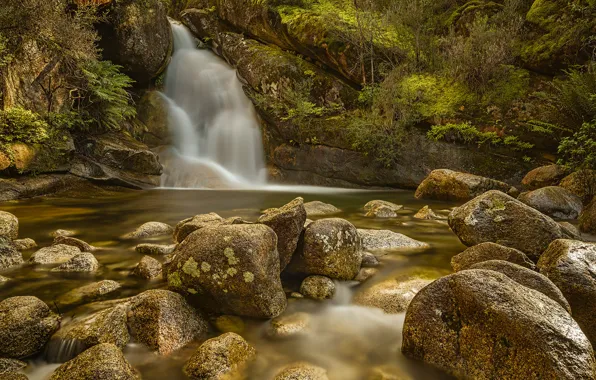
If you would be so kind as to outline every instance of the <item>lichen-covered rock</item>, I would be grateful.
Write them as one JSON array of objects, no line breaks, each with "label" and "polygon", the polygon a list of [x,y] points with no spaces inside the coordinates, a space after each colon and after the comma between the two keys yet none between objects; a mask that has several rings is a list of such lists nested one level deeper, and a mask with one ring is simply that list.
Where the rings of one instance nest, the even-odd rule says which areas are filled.
[{"label": "lichen-covered rock", "polygon": [[99,268],[99,263],[93,254],[89,252],[83,252],[74,256],[66,262],[57,267],[52,269],[52,271],[61,272],[96,272]]},{"label": "lichen-covered rock", "polygon": [[421,242],[408,237],[402,234],[388,230],[358,229],[358,233],[361,239],[362,249],[375,251],[378,250],[413,249],[423,249],[431,247],[428,243]]},{"label": "lichen-covered rock", "polygon": [[413,217],[416,219],[427,220],[438,220],[447,219],[446,217],[437,215],[428,205],[426,205],[418,211]]},{"label": "lichen-covered rock", "polygon": [[17,358],[26,358],[39,352],[43,347],[55,331],[59,328],[60,318],[58,315],[53,313],[47,305],[36,297],[28,296],[18,296],[5,299],[0,302],[0,357]]},{"label": "lichen-covered rock", "polygon": [[149,256],[144,256],[134,269],[132,273],[136,276],[145,279],[150,280],[162,277],[162,264],[155,259]]},{"label": "lichen-covered rock", "polygon": [[242,378],[244,369],[256,357],[256,350],[240,336],[237,334],[230,332],[208,340],[201,345],[195,352],[184,367],[185,374],[191,378],[196,379],[208,379],[217,380],[232,379],[237,377]]},{"label": "lichen-covered rock", "polygon": [[596,345],[596,277],[595,273],[596,263],[596,244],[572,240],[561,239],[551,243],[538,262],[538,267],[541,273],[549,278],[562,292],[571,307],[571,313],[593,345]]},{"label": "lichen-covered rock", "polygon": [[131,299],[128,315],[128,324],[131,335],[134,339],[163,355],[167,355],[180,348],[201,335],[206,333],[208,327],[206,319],[196,310],[179,294],[165,290],[148,290]]},{"label": "lichen-covered rock", "polygon": [[19,227],[19,223],[18,218],[14,215],[8,212],[4,211],[0,211],[0,237],[7,238],[11,240],[17,239],[18,235]]},{"label": "lichen-covered rock", "polygon": [[143,243],[136,246],[135,245],[135,249],[138,253],[146,255],[163,255],[163,256],[171,254],[176,249],[176,244],[164,245],[147,243]]},{"label": "lichen-covered rock", "polygon": [[471,246],[485,242],[492,242],[522,251],[532,260],[537,261],[539,256],[548,246],[554,240],[567,237],[567,232],[557,223],[549,217],[513,198],[499,191],[489,191],[453,210],[449,216],[449,225],[464,245]]},{"label": "lichen-covered rock", "polygon": [[409,305],[404,323],[402,351],[407,357],[425,362],[459,378],[489,379],[494,378],[524,378],[592,379],[596,374],[596,364],[590,342],[570,315],[557,303],[543,294],[528,288],[495,271],[474,269],[462,271],[439,279],[422,289]]},{"label": "lichen-covered rock", "polygon": [[174,240],[179,243],[183,241],[189,234],[195,231],[208,226],[227,225],[242,224],[247,223],[239,217],[235,217],[224,219],[215,213],[211,213],[207,214],[201,214],[184,220],[178,223],[174,232]]},{"label": "lichen-covered rock", "polygon": [[539,211],[554,218],[563,219],[576,219],[579,215],[582,209],[582,200],[571,192],[559,186],[549,186],[521,194],[518,198],[518,200]]},{"label": "lichen-covered rock", "polygon": [[30,257],[29,262],[36,264],[60,264],[64,263],[68,261],[77,255],[81,254],[80,249],[76,247],[68,245],[59,244],[48,247],[44,247],[37,251]]},{"label": "lichen-covered rock", "polygon": [[12,243],[8,238],[4,237],[0,237],[0,270],[6,269],[14,266],[21,265],[24,261],[21,253],[15,249]]},{"label": "lichen-covered rock", "polygon": [[137,372],[126,360],[122,352],[116,345],[109,343],[104,343],[93,346],[76,357],[57,368],[50,378],[50,380],[106,380],[110,379],[127,380],[139,380],[141,377]]},{"label": "lichen-covered rock", "polygon": [[147,222],[138,227],[137,229],[127,234],[122,237],[124,239],[141,239],[161,236],[170,235],[175,231],[169,224],[158,222]]},{"label": "lichen-covered rock", "polygon": [[559,186],[566,189],[580,198],[587,203],[596,195],[596,170],[591,170],[587,169],[574,172],[567,176],[560,182]]},{"label": "lichen-covered rock", "polygon": [[395,314],[404,312],[415,295],[423,288],[433,281],[425,279],[414,279],[404,280],[393,279],[384,281],[359,291],[354,296],[353,303],[363,306],[379,308],[388,314]]},{"label": "lichen-covered rock", "polygon": [[300,289],[300,293],[309,298],[317,300],[321,300],[330,299],[334,296],[336,289],[335,283],[330,278],[323,276],[310,276],[304,279],[301,284]]},{"label": "lichen-covered rock", "polygon": [[37,247],[37,243],[33,239],[29,238],[22,238],[24,239],[19,239],[13,240],[12,244],[18,251],[22,251],[32,249]]},{"label": "lichen-covered rock", "polygon": [[469,269],[479,269],[492,270],[503,274],[522,285],[540,292],[547,296],[558,303],[567,311],[571,313],[571,310],[569,304],[561,292],[554,283],[545,276],[535,271],[507,261],[499,260],[488,260],[472,265]]},{"label": "lichen-covered rock", "polygon": [[456,272],[466,269],[477,263],[490,260],[502,260],[514,263],[532,270],[536,269],[535,264],[522,252],[514,248],[507,247],[491,242],[486,242],[475,245],[452,257],[451,261],[451,265],[455,273]]},{"label": "lichen-covered rock", "polygon": [[563,166],[554,164],[536,168],[527,173],[527,174],[522,180],[522,185],[525,190],[530,191],[549,186],[557,186],[563,178],[568,174],[568,170]]},{"label": "lichen-covered rock", "polygon": [[489,190],[499,190],[503,192],[508,192],[513,191],[511,186],[503,182],[471,174],[458,172],[447,169],[438,169],[432,171],[424,181],[417,188],[415,195],[418,199],[422,198],[442,200],[448,200],[467,201]]},{"label": "lichen-covered rock", "polygon": [[297,198],[280,208],[269,209],[259,218],[257,222],[269,226],[276,234],[278,238],[278,242],[277,247],[280,258],[280,268],[282,272],[291,260],[293,255],[296,250],[300,236],[303,230],[306,219],[306,211],[304,207],[304,203],[302,198]]},{"label": "lichen-covered rock", "polygon": [[328,380],[327,372],[324,368],[305,362],[296,362],[288,365],[284,367],[275,375],[274,380]]},{"label": "lichen-covered rock", "polygon": [[101,280],[103,281],[96,282],[79,287],[72,290],[59,296],[56,301],[58,305],[73,305],[97,301],[104,296],[113,292],[121,288],[121,286],[118,282],[111,280]]},{"label": "lichen-covered rock", "polygon": [[205,227],[190,234],[178,246],[173,254],[172,261],[166,266],[166,276],[171,289],[189,295],[190,299],[195,299],[205,308],[214,312],[260,318],[273,318],[285,310],[286,298],[280,281],[279,258],[277,251],[277,237],[272,229],[262,224],[240,224]]},{"label": "lichen-covered rock", "polygon": [[17,372],[27,367],[27,363],[19,360],[13,359],[4,358],[0,358],[0,375],[5,375],[5,374]]},{"label": "lichen-covered rock", "polygon": [[298,312],[278,317],[271,320],[265,331],[266,336],[273,339],[284,339],[298,336],[308,330],[311,319],[309,314],[302,312]]},{"label": "lichen-covered rock", "polygon": [[73,237],[65,236],[56,236],[53,242],[53,245],[56,245],[60,244],[73,246],[79,248],[81,252],[92,252],[98,249],[82,240]]},{"label": "lichen-covered rock", "polygon": [[305,229],[303,242],[288,268],[291,272],[312,275],[320,275],[340,280],[350,280],[354,278],[360,269],[362,260],[360,237],[356,228],[346,220],[338,218],[316,220]]},{"label": "lichen-covered rock", "polygon": [[403,205],[398,205],[387,201],[379,200],[374,200],[367,203],[364,207],[367,217],[390,218],[397,217],[397,212],[403,209]]},{"label": "lichen-covered rock", "polygon": [[583,210],[580,216],[579,221],[579,228],[581,231],[593,234],[596,234],[596,196]]},{"label": "lichen-covered rock", "polygon": [[304,203],[304,207],[306,211],[308,217],[317,216],[322,216],[335,214],[341,212],[341,210],[334,206],[320,201],[313,201]]}]

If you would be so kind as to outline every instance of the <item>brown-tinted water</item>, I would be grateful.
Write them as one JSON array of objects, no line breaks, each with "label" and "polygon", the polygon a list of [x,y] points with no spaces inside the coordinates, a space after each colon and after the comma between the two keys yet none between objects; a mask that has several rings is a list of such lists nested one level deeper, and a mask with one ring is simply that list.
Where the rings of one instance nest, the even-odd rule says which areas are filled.
[{"label": "brown-tinted water", "polygon": [[[121,194],[106,198],[41,198],[0,204],[0,209],[16,214],[20,222],[20,237],[34,238],[41,248],[52,243],[51,232],[60,229],[76,230],[77,237],[103,249],[94,253],[102,267],[94,274],[72,274],[50,271],[50,267],[25,265],[1,272],[12,280],[0,286],[0,299],[18,295],[34,295],[53,306],[56,298],[68,291],[86,284],[104,279],[117,280],[123,287],[110,295],[110,300],[130,296],[152,288],[166,288],[162,281],[150,282],[129,276],[130,272],[143,256],[132,249],[139,242],[121,239],[122,235],[149,221],[159,221],[174,225],[180,220],[200,213],[217,212],[223,217],[238,216],[255,221],[262,210],[283,205],[297,196],[305,197],[305,201],[318,200],[334,204],[343,211],[335,216],[347,219],[359,228],[389,229],[430,244],[430,249],[411,251],[393,251],[382,257],[380,272],[362,286],[370,286],[382,280],[414,272],[424,272],[426,276],[438,277],[450,272],[449,259],[464,248],[444,221],[424,221],[413,218],[417,210],[427,204],[437,212],[446,214],[455,204],[417,201],[410,191],[375,192],[337,190],[333,189],[317,190],[304,188],[291,191],[156,190]],[[340,284],[335,300],[320,303],[304,300],[291,300],[286,313],[305,311],[312,315],[310,332],[294,341],[273,341],[263,336],[266,321],[246,321],[245,338],[258,349],[259,357],[250,372],[250,379],[269,379],[280,366],[303,359],[326,368],[331,379],[366,379],[371,368],[381,365],[397,366],[416,379],[434,379],[439,376],[436,372],[407,360],[399,353],[403,315],[386,315],[381,310],[353,305],[350,301],[351,295],[358,287],[353,283]],[[126,357],[142,374],[144,379],[185,379],[182,368],[192,351],[202,342],[198,341],[166,358],[158,356],[132,343],[125,350]],[[406,206],[398,218],[380,219],[365,217],[361,207],[372,199],[382,199]],[[32,360],[27,372],[31,379],[46,379],[57,364],[45,364],[44,355]],[[84,309],[71,310],[63,307],[64,320]],[[151,240],[158,243],[171,243],[170,237]],[[35,251],[24,252],[25,261]]]}]

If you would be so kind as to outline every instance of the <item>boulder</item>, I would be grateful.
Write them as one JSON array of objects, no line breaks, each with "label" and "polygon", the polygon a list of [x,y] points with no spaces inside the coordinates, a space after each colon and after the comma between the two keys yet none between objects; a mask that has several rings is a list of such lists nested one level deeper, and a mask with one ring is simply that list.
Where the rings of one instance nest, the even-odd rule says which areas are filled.
[{"label": "boulder", "polygon": [[321,300],[330,299],[334,296],[336,289],[335,283],[329,278],[324,276],[316,276],[310,276],[304,279],[300,287],[300,293],[309,298],[317,300]]},{"label": "boulder", "polygon": [[208,226],[226,225],[241,224],[245,223],[242,219],[234,217],[232,218],[224,219],[215,213],[210,213],[208,214],[200,214],[182,221],[177,224],[174,233],[174,240],[179,243],[183,241],[189,234],[195,231]]},{"label": "boulder", "polygon": [[583,202],[589,202],[596,194],[596,170],[591,170],[588,169],[577,171],[567,176],[560,182],[559,186],[564,188],[582,199]]},{"label": "boulder", "polygon": [[106,295],[111,293],[121,288],[121,286],[118,282],[111,280],[101,280],[103,281],[96,282],[79,287],[61,295],[56,299],[57,305],[73,305],[97,301]]},{"label": "boulder", "polygon": [[19,251],[16,250],[9,238],[4,237],[0,237],[0,270],[8,269],[9,268],[20,265],[24,262],[22,255]]},{"label": "boulder", "polygon": [[427,243],[421,242],[408,237],[402,234],[387,230],[362,229],[358,229],[358,234],[361,239],[362,249],[375,251],[378,250],[414,249],[425,249],[431,246]]},{"label": "boulder", "polygon": [[414,216],[415,219],[428,220],[436,220],[447,219],[446,217],[437,215],[428,205],[425,205],[424,207],[417,212]]},{"label": "boulder", "polygon": [[11,240],[15,240],[18,236],[19,224],[17,217],[10,213],[5,211],[0,211],[0,238],[6,238]]},{"label": "boulder", "polygon": [[528,288],[495,271],[474,269],[463,271],[438,279],[421,290],[409,305],[404,322],[402,352],[405,356],[436,367],[458,378],[515,378],[592,379],[596,373],[596,364],[590,343],[572,317],[557,303],[543,294]]},{"label": "boulder", "polygon": [[13,359],[4,358],[0,358],[0,375],[4,375],[20,371],[27,367],[27,363],[19,360]]},{"label": "boulder", "polygon": [[53,242],[53,245],[57,245],[60,244],[72,246],[79,248],[81,252],[92,252],[98,249],[87,243],[82,240],[73,237],[63,236],[56,236]]},{"label": "boulder", "polygon": [[149,280],[157,279],[162,277],[162,264],[155,259],[149,256],[144,256],[134,269],[132,273],[136,276],[144,279]]},{"label": "boulder", "polygon": [[60,317],[52,312],[48,306],[36,297],[28,296],[18,296],[5,299],[0,302],[0,357],[17,358],[26,358],[39,352],[43,347],[55,331],[59,328],[60,322]]},{"label": "boulder", "polygon": [[37,251],[30,257],[29,262],[36,264],[60,264],[65,263],[77,255],[81,254],[80,249],[76,247],[68,245],[59,244],[48,247],[44,247]]},{"label": "boulder", "polygon": [[172,261],[167,265],[166,274],[170,288],[188,295],[192,299],[196,299],[203,307],[214,312],[259,318],[273,318],[285,310],[286,298],[280,281],[279,258],[277,251],[277,238],[272,228],[259,224],[241,224],[239,225],[221,225],[202,228],[190,234],[178,246],[172,256]]},{"label": "boulder", "polygon": [[424,198],[429,199],[461,201],[467,201],[489,190],[498,190],[504,192],[516,192],[511,186],[503,182],[471,174],[458,172],[447,169],[435,169],[420,183],[414,196],[418,199]]},{"label": "boulder", "polygon": [[568,169],[561,165],[554,164],[536,168],[527,173],[527,174],[522,180],[522,185],[525,190],[530,191],[549,186],[557,186],[563,178],[568,174]]},{"label": "boulder", "polygon": [[124,239],[141,239],[161,236],[170,235],[175,231],[170,225],[163,223],[154,221],[145,223],[140,226],[135,230],[127,234],[122,237]]},{"label": "boulder", "polygon": [[61,272],[96,272],[99,268],[99,263],[93,254],[89,252],[84,252],[74,256],[66,262],[57,267],[52,269],[52,271]]},{"label": "boulder", "polygon": [[237,334],[230,332],[208,340],[201,345],[195,352],[184,367],[184,373],[191,378],[202,379],[224,380],[225,379],[242,378],[244,369],[256,356],[256,350],[240,336]]},{"label": "boulder", "polygon": [[582,200],[571,192],[559,186],[549,186],[521,194],[518,198],[518,200],[539,211],[554,218],[563,219],[576,219],[582,211]]},{"label": "boulder", "polygon": [[582,232],[586,232],[592,234],[596,234],[596,196],[583,210],[580,216],[579,221],[579,228]]},{"label": "boulder", "polygon": [[142,378],[137,372],[126,360],[122,352],[116,345],[109,343],[103,343],[94,346],[88,349],[73,359],[63,364],[57,368],[50,378],[50,380],[70,380],[74,379],[81,380],[116,379],[121,380],[138,380]]},{"label": "boulder", "polygon": [[284,367],[275,375],[274,380],[328,380],[327,372],[324,368],[305,362],[296,362],[288,365]]},{"label": "boulder", "polygon": [[360,240],[357,229],[348,221],[338,218],[319,219],[306,227],[304,234],[304,239],[292,262],[288,268],[293,273],[313,274],[325,276],[340,280],[352,280],[357,274],[360,269],[362,260]]},{"label": "boulder", "polygon": [[554,240],[567,237],[568,233],[557,223],[549,217],[513,198],[499,191],[489,191],[459,207],[453,210],[449,216],[449,225],[464,245],[471,246],[485,242],[492,242],[522,251],[532,260],[537,261],[539,256],[548,246]]},{"label": "boulder", "polygon": [[308,331],[309,325],[311,321],[311,317],[308,313],[300,312],[290,314],[278,317],[271,320],[265,331],[266,336],[273,339],[284,339],[298,336]]},{"label": "boulder", "polygon": [[364,207],[367,217],[389,218],[398,217],[397,211],[404,209],[402,205],[398,205],[387,201],[379,200],[374,200],[367,203]]},{"label": "boulder", "polygon": [[146,255],[170,255],[176,249],[176,244],[165,245],[145,243],[143,243],[136,246],[135,247],[136,252]]},{"label": "boulder", "polygon": [[555,284],[545,276],[535,271],[507,261],[499,260],[489,260],[473,264],[469,269],[479,269],[492,270],[503,274],[522,285],[540,292],[553,300],[562,306],[567,311],[571,313],[570,305]]},{"label": "boulder", "polygon": [[502,260],[514,263],[532,270],[536,269],[535,264],[522,252],[514,248],[511,248],[490,242],[486,242],[475,245],[452,257],[451,262],[451,266],[455,272],[469,268],[473,265],[480,262],[492,260]]},{"label": "boulder", "polygon": [[33,239],[29,238],[22,238],[24,239],[19,239],[13,240],[12,244],[18,251],[22,251],[32,249],[37,247],[37,243]]},{"label": "boulder", "polygon": [[562,292],[571,307],[571,312],[574,318],[593,345],[596,345],[596,278],[595,274],[596,262],[596,244],[572,240],[561,239],[551,243],[538,262],[538,267],[541,273],[549,278]]},{"label": "boulder", "polygon": [[310,202],[304,203],[304,207],[306,211],[308,217],[317,216],[323,216],[336,214],[342,211],[334,206],[330,204],[325,203],[318,201],[312,201]]},{"label": "boulder", "polygon": [[207,332],[208,326],[204,317],[191,306],[187,302],[180,294],[165,290],[148,290],[131,299],[128,315],[128,324],[131,336],[137,341],[156,351],[161,355],[167,355],[178,349]]},{"label": "boulder", "polygon": [[580,237],[581,233],[578,227],[568,222],[562,221],[558,222],[569,237],[576,240],[580,240]]},{"label": "boulder", "polygon": [[304,229],[304,225],[306,220],[306,211],[304,207],[304,203],[302,198],[297,198],[280,208],[266,210],[264,214],[260,216],[257,222],[269,226],[276,234],[278,238],[277,248],[280,259],[280,269],[283,270],[290,262],[298,244],[298,241]]},{"label": "boulder", "polygon": [[358,305],[382,309],[386,314],[396,314],[404,312],[416,294],[427,285],[433,281],[425,279],[413,279],[403,280],[391,279],[379,283],[359,291],[354,295],[353,302]]}]

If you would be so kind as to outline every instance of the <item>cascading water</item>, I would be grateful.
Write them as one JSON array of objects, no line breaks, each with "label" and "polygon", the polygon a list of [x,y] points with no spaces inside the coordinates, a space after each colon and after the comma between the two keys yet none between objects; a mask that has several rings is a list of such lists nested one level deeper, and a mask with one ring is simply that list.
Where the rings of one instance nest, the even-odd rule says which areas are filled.
[{"label": "cascading water", "polygon": [[164,98],[168,109],[168,123],[173,139],[173,149],[159,153],[164,169],[161,186],[180,188],[223,187],[244,187],[265,184],[266,177],[261,136],[256,114],[253,105],[244,93],[235,71],[211,51],[198,49],[190,32],[182,25],[172,24],[174,39],[174,53],[166,74]]}]

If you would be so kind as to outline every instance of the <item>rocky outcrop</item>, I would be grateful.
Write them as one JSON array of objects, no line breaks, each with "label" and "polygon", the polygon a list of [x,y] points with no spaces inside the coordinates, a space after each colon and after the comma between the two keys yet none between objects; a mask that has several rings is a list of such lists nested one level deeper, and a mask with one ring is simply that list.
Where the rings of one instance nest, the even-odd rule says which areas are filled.
[{"label": "rocky outcrop", "polygon": [[421,242],[399,233],[388,230],[358,229],[358,233],[361,239],[361,246],[363,250],[369,250],[373,251],[384,250],[395,250],[424,249],[431,247],[428,243]]},{"label": "rocky outcrop", "polygon": [[162,264],[155,259],[149,256],[144,256],[134,269],[132,274],[136,276],[144,279],[149,280],[157,279],[162,277]]},{"label": "rocky outcrop", "polygon": [[133,231],[121,237],[124,239],[140,239],[156,237],[161,236],[171,235],[174,230],[171,226],[165,223],[152,221],[143,224]]},{"label": "rocky outcrop", "polygon": [[459,378],[531,378],[592,379],[596,373],[596,361],[589,341],[571,316],[557,303],[541,293],[523,286],[504,275],[493,271],[476,269],[463,271],[444,277],[427,286],[419,292],[409,305],[404,324],[402,351],[407,357],[425,362]]},{"label": "rocky outcrop", "polygon": [[591,170],[588,169],[577,171],[567,176],[561,181],[559,185],[577,196],[587,203],[596,195],[596,170]]},{"label": "rocky outcrop", "polygon": [[510,192],[514,194],[515,190],[511,186],[503,182],[467,173],[462,173],[447,169],[438,169],[432,171],[420,184],[417,189],[415,195],[419,199],[424,198],[429,199],[467,201],[489,190],[498,190],[506,193]]},{"label": "rocky outcrop", "polygon": [[404,280],[393,279],[381,282],[370,287],[357,292],[354,297],[353,302],[358,305],[382,309],[386,314],[395,314],[404,312],[415,295],[432,281],[425,279],[410,279]]},{"label": "rocky outcrop", "polygon": [[31,198],[43,195],[53,194],[65,191],[89,187],[88,181],[82,178],[68,174],[41,174],[36,176],[25,176],[14,178],[0,178],[0,201],[6,201],[27,198]]},{"label": "rocky outcrop", "polygon": [[8,212],[4,211],[0,211],[0,238],[4,238],[8,239],[13,240],[18,238],[19,224],[18,218],[12,214]]},{"label": "rocky outcrop", "polygon": [[79,248],[73,246],[61,244],[57,244],[49,247],[45,247],[38,250],[30,257],[29,262],[36,264],[61,264],[67,262],[77,255],[82,254]]},{"label": "rocky outcrop", "polygon": [[319,276],[318,275],[306,277],[302,282],[300,288],[300,293],[306,297],[317,300],[321,300],[330,299],[335,295],[336,287],[334,282],[330,278],[323,276]]},{"label": "rocky outcrop", "polygon": [[566,175],[569,174],[567,169],[563,166],[554,164],[553,165],[543,166],[531,170],[522,180],[522,185],[525,190],[528,191],[536,190],[543,187],[552,186],[557,186]]},{"label": "rocky outcrop", "polygon": [[579,221],[579,227],[581,231],[593,234],[596,234],[596,196],[583,210],[580,216]]},{"label": "rocky outcrop", "polygon": [[521,194],[517,199],[545,214],[558,219],[577,219],[582,210],[582,200],[571,192],[559,186],[549,186]]},{"label": "rocky outcrop", "polygon": [[514,248],[507,247],[491,242],[486,242],[475,245],[456,255],[451,260],[451,265],[454,271],[456,272],[467,269],[478,263],[491,260],[501,260],[510,262],[532,270],[536,269],[535,264],[522,252]]}]

